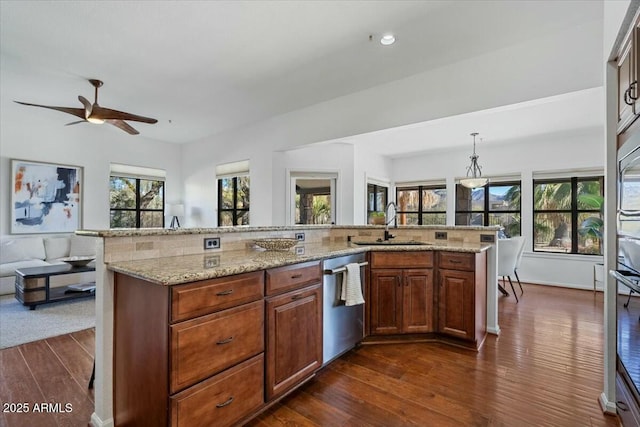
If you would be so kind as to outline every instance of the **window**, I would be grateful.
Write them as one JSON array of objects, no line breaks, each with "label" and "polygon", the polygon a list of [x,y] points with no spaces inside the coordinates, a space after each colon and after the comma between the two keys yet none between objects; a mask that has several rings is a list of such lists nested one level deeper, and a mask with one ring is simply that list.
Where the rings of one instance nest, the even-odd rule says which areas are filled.
[{"label": "window", "polygon": [[164,228],[164,181],[156,179],[146,179],[137,177],[117,176],[111,175],[110,180],[110,228]]},{"label": "window", "polygon": [[218,179],[218,226],[249,225],[250,189],[248,175],[227,177]]},{"label": "window", "polygon": [[372,219],[372,213],[377,212],[383,212],[388,202],[388,189],[387,187],[374,184],[367,184],[367,218],[370,223]]},{"label": "window", "polygon": [[521,186],[519,181],[511,182],[491,183],[481,188],[469,189],[457,183],[456,188],[456,225],[493,226],[497,225],[503,227],[506,235],[510,237],[519,236],[521,232]]},{"label": "window", "polygon": [[601,243],[603,214],[601,210],[604,198],[602,177],[571,178],[543,180],[534,180],[534,209],[533,214],[534,230],[534,251],[571,253],[578,254],[601,254]]},{"label": "window", "polygon": [[396,190],[396,196],[398,212],[398,223],[404,225],[446,225],[446,217],[447,193],[445,185],[431,186],[419,186],[410,187],[398,187]]}]

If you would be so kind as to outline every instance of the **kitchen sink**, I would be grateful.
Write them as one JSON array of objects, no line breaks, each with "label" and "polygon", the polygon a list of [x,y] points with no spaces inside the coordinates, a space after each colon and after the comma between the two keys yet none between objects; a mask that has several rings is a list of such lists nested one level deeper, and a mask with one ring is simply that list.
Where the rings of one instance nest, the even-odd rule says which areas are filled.
[{"label": "kitchen sink", "polygon": [[375,241],[352,241],[352,243],[356,245],[371,246],[396,246],[419,245],[433,245],[433,243],[426,242],[412,241],[414,240],[409,241],[393,240],[382,240],[380,239]]}]

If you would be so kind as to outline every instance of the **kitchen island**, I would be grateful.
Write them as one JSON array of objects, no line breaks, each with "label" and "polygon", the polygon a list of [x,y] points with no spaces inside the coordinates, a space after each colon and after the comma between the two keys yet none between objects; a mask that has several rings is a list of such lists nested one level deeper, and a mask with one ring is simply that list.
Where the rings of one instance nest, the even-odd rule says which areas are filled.
[{"label": "kitchen island", "polygon": [[[243,301],[240,305],[219,311],[215,309],[196,310],[198,317],[170,318],[176,311],[171,293],[181,289],[201,288],[202,284],[215,287],[219,281],[225,282],[225,278],[250,276],[249,282],[257,289],[262,289],[259,280],[264,277],[264,272],[310,266],[310,281],[301,284],[301,291],[308,292],[300,299],[307,302],[305,310],[314,307],[313,287],[319,284],[321,271],[320,266],[323,259],[354,253],[454,253],[486,256],[487,271],[495,270],[495,244],[480,243],[481,235],[495,237],[497,229],[478,227],[401,227],[397,232],[404,241],[408,238],[426,243],[421,245],[390,245],[378,246],[356,245],[348,241],[350,236],[357,236],[358,240],[375,239],[383,229],[369,226],[352,227],[269,227],[235,230],[212,229],[206,230],[182,230],[178,233],[141,231],[84,231],[78,233],[104,238],[98,255],[101,267],[97,281],[103,285],[97,296],[96,355],[96,411],[91,418],[94,425],[112,425],[114,409],[111,398],[114,375],[109,362],[114,358],[113,349],[124,349],[123,354],[129,354],[128,348],[125,340],[114,332],[114,314],[117,326],[119,313],[128,313],[120,319],[137,320],[150,341],[155,343],[153,351],[140,357],[157,357],[158,353],[176,355],[176,351],[169,352],[170,330],[179,329],[191,322],[195,325],[206,324],[229,310],[243,311],[246,307],[254,326],[269,313],[260,313],[256,301],[262,301],[263,296],[259,293]],[[228,367],[239,370],[238,375],[252,375],[267,379],[269,374],[258,370],[263,364],[262,357],[269,358],[268,349],[263,353],[264,345],[254,340],[252,349],[235,359]],[[256,249],[251,243],[255,237],[298,234],[303,233],[304,240],[296,248],[286,252],[267,252]],[[184,397],[184,391],[201,395],[200,390],[186,387],[205,387],[203,378],[212,383],[219,383],[218,374],[235,374],[219,368],[193,378],[180,385],[178,381],[168,395]],[[486,274],[487,298],[485,331],[497,333],[497,321],[491,321],[491,300],[496,307],[495,274]],[[256,390],[250,393],[250,411],[258,410],[265,404],[285,394],[277,392],[277,383],[272,396],[255,396]],[[129,300],[161,313],[166,322],[142,321],[151,314],[136,314],[135,304],[128,304]],[[222,250],[204,251],[199,243],[196,254],[196,244],[212,235],[221,237]],[[437,243],[433,237],[434,231],[448,229],[450,240]],[[118,288],[130,289],[145,288],[134,298]],[[317,362],[309,372],[293,381],[294,387],[320,366]],[[285,294],[275,293],[265,295],[266,301],[280,297]],[[179,413],[178,405],[175,401],[171,415]],[[160,256],[163,248],[175,256]],[[119,377],[124,373],[118,371],[117,356],[115,374]],[[153,327],[160,334],[151,339]],[[117,285],[119,281],[132,281],[125,285]],[[123,392],[115,392],[115,398],[119,399]],[[169,376],[174,375],[174,371],[166,371]],[[303,354],[314,355],[313,350]],[[172,418],[174,424],[179,424],[176,418]],[[227,403],[223,398],[218,405]]]}]

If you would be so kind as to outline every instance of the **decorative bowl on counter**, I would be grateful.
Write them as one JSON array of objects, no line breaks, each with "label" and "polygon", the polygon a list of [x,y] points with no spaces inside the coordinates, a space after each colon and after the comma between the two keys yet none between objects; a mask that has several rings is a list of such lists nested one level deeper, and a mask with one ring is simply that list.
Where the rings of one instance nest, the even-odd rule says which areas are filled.
[{"label": "decorative bowl on counter", "polygon": [[285,251],[295,246],[299,242],[293,238],[264,238],[254,240],[255,244],[260,247],[267,250]]},{"label": "decorative bowl on counter", "polygon": [[69,264],[73,267],[79,267],[87,265],[89,263],[95,259],[95,256],[69,256],[71,257],[60,258],[60,261],[64,261],[65,263]]}]

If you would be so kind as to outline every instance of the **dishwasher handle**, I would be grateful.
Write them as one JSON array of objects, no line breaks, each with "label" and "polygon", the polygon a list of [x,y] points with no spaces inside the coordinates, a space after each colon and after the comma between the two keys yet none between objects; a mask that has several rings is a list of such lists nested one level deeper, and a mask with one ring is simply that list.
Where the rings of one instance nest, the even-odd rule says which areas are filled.
[{"label": "dishwasher handle", "polygon": [[[346,271],[346,266],[345,266],[334,269],[325,269],[324,272],[325,275],[334,275]],[[363,262],[357,264],[361,267],[368,265],[368,262]]]}]

